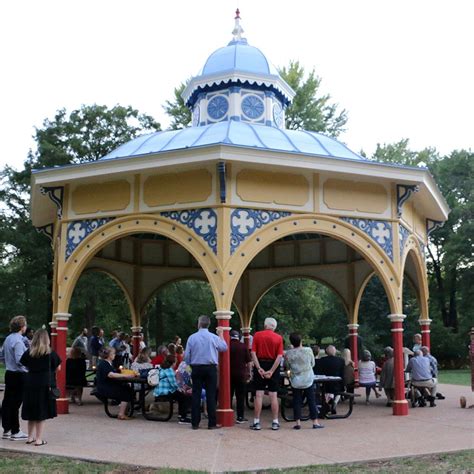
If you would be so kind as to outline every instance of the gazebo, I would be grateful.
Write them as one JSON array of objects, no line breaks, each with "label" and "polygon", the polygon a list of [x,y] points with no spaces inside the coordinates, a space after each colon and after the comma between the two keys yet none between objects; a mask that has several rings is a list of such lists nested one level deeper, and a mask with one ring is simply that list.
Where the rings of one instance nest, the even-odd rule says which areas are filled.
[{"label": "gazebo", "polygon": [[[215,302],[215,317],[228,338],[232,303],[238,309],[242,332],[248,341],[255,307],[268,290],[283,280],[298,277],[316,279],[331,288],[340,298],[346,310],[353,358],[357,362],[358,309],[364,289],[375,273],[383,284],[390,306],[389,320],[395,353],[396,395],[392,414],[405,416],[409,409],[404,395],[402,287],[406,277],[415,289],[420,307],[420,324],[425,346],[431,343],[425,251],[429,232],[447,219],[449,209],[427,169],[373,162],[351,151],[344,144],[316,132],[285,129],[285,109],[290,105],[295,93],[261,51],[245,40],[237,11],[232,41],[209,56],[199,74],[190,81],[182,95],[193,116],[191,128],[153,133],[128,142],[96,162],[35,171],[32,177],[32,223],[50,236],[54,250],[53,312],[51,324],[52,344],[64,361],[66,354],[66,339],[71,296],[82,272],[95,270],[107,273],[120,285],[128,301],[133,322],[134,350],[138,348],[141,316],[149,300],[161,286],[180,279],[203,279],[209,282]],[[219,421],[225,426],[232,426],[234,420],[230,396],[229,353],[222,353],[219,365]],[[57,377],[62,396],[57,402],[59,413],[68,413],[64,367]]]}]

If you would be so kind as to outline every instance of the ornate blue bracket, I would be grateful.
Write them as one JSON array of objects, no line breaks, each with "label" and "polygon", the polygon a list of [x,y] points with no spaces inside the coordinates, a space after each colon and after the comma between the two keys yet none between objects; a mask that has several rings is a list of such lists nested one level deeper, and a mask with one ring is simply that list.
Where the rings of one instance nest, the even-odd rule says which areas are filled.
[{"label": "ornate blue bracket", "polygon": [[393,263],[393,242],[392,223],[385,221],[379,221],[364,219],[360,219],[344,217],[341,217],[341,219],[360,229],[375,241],[384,251]]},{"label": "ornate blue bracket", "polygon": [[207,208],[195,209],[179,211],[161,212],[162,216],[176,221],[184,225],[193,230],[195,234],[202,238],[208,245],[215,254],[217,254],[217,214],[213,209]]},{"label": "ornate blue bracket", "polygon": [[57,187],[41,187],[40,190],[41,194],[48,196],[56,205],[58,209],[57,215],[60,220],[62,217],[62,210],[64,195],[64,186],[59,186]]},{"label": "ornate blue bracket", "polygon": [[226,164],[224,161],[220,161],[218,164],[219,183],[220,191],[220,202],[225,204],[226,200]]},{"label": "ornate blue bracket", "polygon": [[231,213],[231,229],[230,252],[232,255],[240,244],[258,229],[271,222],[291,215],[290,212],[247,209],[238,208],[233,210]]},{"label": "ornate blue bracket", "polygon": [[47,224],[47,225],[39,227],[36,227],[37,232],[47,236],[52,242],[53,238],[54,230],[54,225],[52,224]]},{"label": "ornate blue bracket", "polygon": [[66,237],[66,245],[65,260],[67,260],[80,243],[90,234],[103,225],[115,218],[100,218],[102,219],[70,221],[67,226]]},{"label": "ornate blue bracket", "polygon": [[429,219],[426,219],[426,229],[428,237],[433,231],[434,231],[439,228],[441,228],[444,224],[444,222],[440,221],[433,220]]},{"label": "ornate blue bracket", "polygon": [[419,187],[416,185],[405,185],[397,184],[396,188],[397,190],[397,216],[400,218],[402,214],[402,208],[404,203],[408,200],[412,193],[415,193],[419,191]]},{"label": "ornate blue bracket", "polygon": [[406,227],[401,224],[399,226],[399,239],[400,253],[400,257],[403,255],[404,247],[407,240],[410,234],[410,232]]}]

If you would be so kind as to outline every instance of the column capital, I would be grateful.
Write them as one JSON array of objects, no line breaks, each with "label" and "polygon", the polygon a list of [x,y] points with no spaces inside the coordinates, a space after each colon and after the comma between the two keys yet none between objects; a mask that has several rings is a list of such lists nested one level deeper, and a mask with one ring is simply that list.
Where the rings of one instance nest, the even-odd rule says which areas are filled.
[{"label": "column capital", "polygon": [[233,311],[225,310],[218,310],[212,313],[218,320],[229,320],[233,317],[231,316],[235,313]]},{"label": "column capital", "polygon": [[143,327],[139,326],[134,326],[136,327],[131,327],[131,331],[134,332],[141,332],[143,329]]},{"label": "column capital", "polygon": [[53,316],[56,321],[67,321],[70,319],[71,315],[70,313],[55,313]]},{"label": "column capital", "polygon": [[406,315],[402,314],[391,314],[387,316],[390,320],[392,323],[397,322],[403,322],[406,317]]},{"label": "column capital", "polygon": [[250,332],[252,328],[250,327],[242,327],[240,328],[242,333],[247,332],[245,333],[250,333]]},{"label": "column capital", "polygon": [[432,320],[428,318],[429,319],[419,319],[418,322],[420,325],[425,325],[430,326],[432,321]]},{"label": "column capital", "polygon": [[52,321],[48,323],[51,329],[56,329],[58,325],[58,322],[56,321]]},{"label": "column capital", "polygon": [[359,324],[353,323],[355,324],[350,323],[352,324],[347,324],[348,329],[356,329],[356,331],[359,327]]}]

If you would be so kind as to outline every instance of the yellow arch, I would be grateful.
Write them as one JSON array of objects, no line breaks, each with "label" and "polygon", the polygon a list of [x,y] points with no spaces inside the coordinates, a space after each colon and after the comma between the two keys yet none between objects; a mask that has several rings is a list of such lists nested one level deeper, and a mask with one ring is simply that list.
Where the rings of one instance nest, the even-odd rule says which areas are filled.
[{"label": "yellow arch", "polygon": [[253,306],[249,316],[248,326],[250,326],[255,311],[258,305],[263,298],[271,289],[280,284],[286,281],[297,279],[306,279],[316,281],[322,284],[327,287],[335,293],[339,298],[343,306],[347,316],[349,316],[349,309],[341,294],[331,285],[323,280],[317,277],[306,275],[295,275],[281,278],[267,286],[259,295],[256,302]]},{"label": "yellow arch", "polygon": [[137,314],[136,316],[134,307],[133,300],[128,290],[125,285],[120,278],[115,275],[110,271],[99,267],[91,267],[84,270],[79,277],[87,273],[93,272],[104,273],[113,280],[114,280],[116,284],[120,287],[127,301],[130,313],[132,324],[134,327],[138,324]]},{"label": "yellow arch", "polygon": [[[303,214],[286,217],[265,226],[254,233],[240,246],[229,260],[224,269],[224,278],[221,303],[223,308],[229,307],[238,281],[246,268],[257,254],[272,243],[288,235],[299,233],[315,233],[327,235],[343,242],[354,249],[366,259],[379,276],[386,292],[392,313],[401,313],[401,300],[398,289],[400,282],[400,278],[393,264],[380,246],[358,228],[340,219],[328,216]],[[227,274],[234,275],[234,278],[226,278]]]},{"label": "yellow arch", "polygon": [[[405,267],[409,254],[412,259],[415,268],[418,287],[415,286],[415,291],[418,297],[418,301],[420,306],[420,319],[425,320],[429,319],[429,309],[428,307],[429,293],[426,268],[419,244],[416,238],[412,235],[408,238],[403,250],[403,254],[401,262],[401,274],[402,280],[400,285],[402,289],[405,276]],[[410,280],[408,276],[406,277]]]},{"label": "yellow arch", "polygon": [[78,246],[70,256],[58,276],[58,312],[67,312],[69,307],[73,290],[81,273],[95,254],[109,243],[127,235],[139,233],[152,233],[162,235],[176,242],[186,249],[196,260],[203,270],[210,284],[216,303],[219,297],[219,284],[217,279],[221,273],[219,262],[214,254],[204,241],[185,226],[179,223],[160,216],[142,214],[119,218],[109,222],[88,235]]},{"label": "yellow arch", "polygon": [[369,282],[373,277],[376,273],[373,271],[365,278],[358,292],[354,305],[353,313],[352,317],[351,324],[358,324],[358,318],[360,305],[363,294]]}]

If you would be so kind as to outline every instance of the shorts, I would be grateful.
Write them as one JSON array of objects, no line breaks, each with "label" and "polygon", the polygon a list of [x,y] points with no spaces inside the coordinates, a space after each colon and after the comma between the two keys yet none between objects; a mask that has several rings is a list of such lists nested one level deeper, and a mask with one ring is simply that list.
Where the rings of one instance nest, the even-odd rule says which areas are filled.
[{"label": "shorts", "polygon": [[[267,390],[270,392],[277,392],[280,384],[280,371],[278,366],[271,378],[262,378],[254,366],[253,373],[253,384],[256,391],[262,391]],[[269,360],[259,360],[261,368],[267,371],[271,369],[275,361]]]}]

